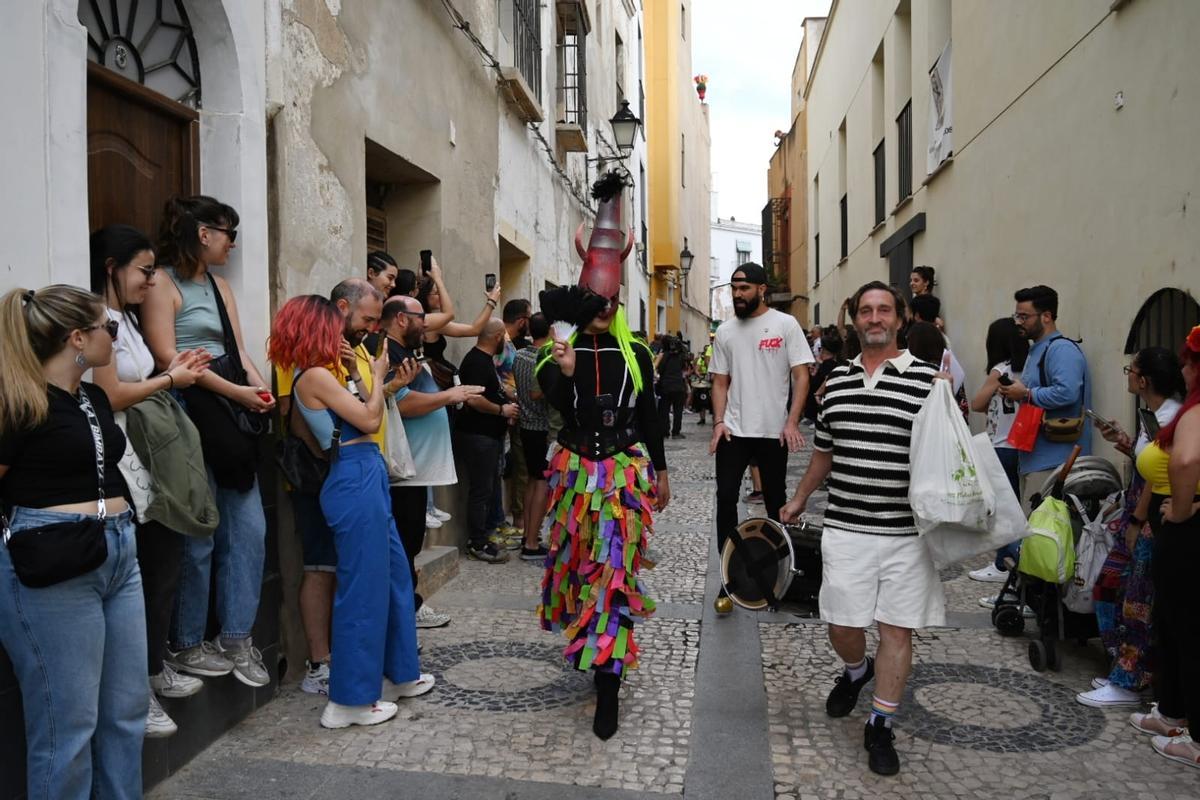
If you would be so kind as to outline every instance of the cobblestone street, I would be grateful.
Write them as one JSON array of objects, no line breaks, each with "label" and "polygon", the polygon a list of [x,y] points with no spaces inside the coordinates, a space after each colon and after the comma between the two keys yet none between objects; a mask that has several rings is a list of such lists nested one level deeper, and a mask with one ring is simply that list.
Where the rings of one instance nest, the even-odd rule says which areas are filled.
[{"label": "cobblestone street", "polygon": [[[851,717],[832,721],[824,713],[824,700],[839,667],[820,623],[788,611],[716,618],[710,603],[717,586],[712,548],[713,464],[706,451],[707,433],[687,417],[684,440],[667,442],[674,500],[655,525],[657,568],[644,574],[649,594],[661,602],[657,614],[639,627],[643,663],[622,688],[620,733],[606,743],[591,735],[593,692],[589,677],[560,667],[561,638],[538,630],[534,614],[541,568],[515,559],[500,567],[463,560],[456,578],[429,600],[454,618],[446,628],[421,631],[423,669],[435,673],[439,685],[428,696],[402,702],[398,718],[380,726],[328,732],[317,723],[325,699],[301,693],[294,684],[153,792],[153,798],[545,798],[556,797],[639,798],[682,793],[689,798],[784,799],[902,797],[1041,799],[1154,797],[1158,800],[1193,800],[1200,795],[1200,775],[1153,754],[1148,739],[1129,728],[1127,710],[1100,711],[1077,704],[1072,697],[1105,669],[1099,644],[1066,645],[1061,672],[1035,673],[1026,658],[1028,638],[1002,639],[977,601],[989,588],[966,578],[986,557],[942,571],[953,627],[918,632],[912,678],[897,722],[897,747],[904,765],[898,778],[880,778],[868,772],[861,739],[869,692]],[[789,489],[805,468],[806,456],[791,458]]]}]

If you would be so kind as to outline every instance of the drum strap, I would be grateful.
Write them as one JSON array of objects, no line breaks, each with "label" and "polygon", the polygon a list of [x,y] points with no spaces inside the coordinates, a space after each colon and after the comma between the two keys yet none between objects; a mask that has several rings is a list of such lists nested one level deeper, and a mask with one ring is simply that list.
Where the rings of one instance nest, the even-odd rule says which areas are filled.
[{"label": "drum strap", "polygon": [[[759,591],[768,602],[769,608],[773,611],[778,610],[779,602],[773,591],[772,587],[763,575],[763,568],[778,562],[779,558],[788,553],[788,548],[784,545],[753,560],[747,558],[747,571]],[[733,542],[735,551],[745,543],[736,528],[729,532],[729,538]]]}]

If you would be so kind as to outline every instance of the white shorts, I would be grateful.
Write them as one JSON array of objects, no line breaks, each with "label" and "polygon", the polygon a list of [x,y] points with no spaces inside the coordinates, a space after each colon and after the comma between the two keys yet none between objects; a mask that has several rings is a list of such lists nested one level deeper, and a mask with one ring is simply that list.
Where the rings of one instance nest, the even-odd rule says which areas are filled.
[{"label": "white shorts", "polygon": [[826,622],[846,627],[867,628],[875,621],[899,627],[913,629],[945,625],[945,599],[939,576],[926,546],[919,536],[899,536],[852,533],[825,527],[822,534],[823,577],[819,600],[821,617]]}]

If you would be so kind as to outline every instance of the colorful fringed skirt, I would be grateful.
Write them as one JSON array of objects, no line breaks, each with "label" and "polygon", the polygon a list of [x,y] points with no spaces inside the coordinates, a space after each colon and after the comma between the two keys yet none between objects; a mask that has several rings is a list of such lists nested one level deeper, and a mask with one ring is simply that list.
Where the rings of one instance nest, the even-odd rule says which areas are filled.
[{"label": "colorful fringed skirt", "polygon": [[568,640],[563,657],[578,670],[593,669],[622,675],[625,669],[636,668],[639,652],[633,636],[634,617],[650,616],[656,604],[642,594],[638,578],[651,527],[656,485],[654,470],[645,447],[639,444],[601,461],[592,461],[556,444],[550,453],[548,471],[548,516],[546,524],[549,546],[538,614],[543,630],[562,631]]}]

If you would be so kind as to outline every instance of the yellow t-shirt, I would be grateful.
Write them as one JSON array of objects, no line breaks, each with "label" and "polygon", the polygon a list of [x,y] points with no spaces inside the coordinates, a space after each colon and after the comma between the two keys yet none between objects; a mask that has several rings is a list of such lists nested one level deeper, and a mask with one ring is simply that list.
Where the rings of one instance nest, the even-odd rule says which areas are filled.
[{"label": "yellow t-shirt", "polygon": [[[1152,441],[1149,445],[1145,447],[1137,457],[1136,462],[1136,467],[1140,475],[1145,479],[1153,494],[1167,496],[1172,494],[1168,470],[1170,454],[1159,447],[1158,443]],[[1196,490],[1196,494],[1200,494],[1200,485]]]},{"label": "yellow t-shirt", "polygon": [[[371,369],[371,357],[365,346],[361,342],[355,349],[358,370],[363,381],[364,386],[369,393],[373,390],[373,375]],[[285,372],[276,366],[275,371],[276,392],[278,397],[289,397],[292,393],[294,378],[294,371]],[[386,414],[377,432],[370,435],[371,440],[378,444],[381,450],[385,452],[386,444]],[[344,385],[348,379],[348,373],[340,361],[327,367]]]}]

